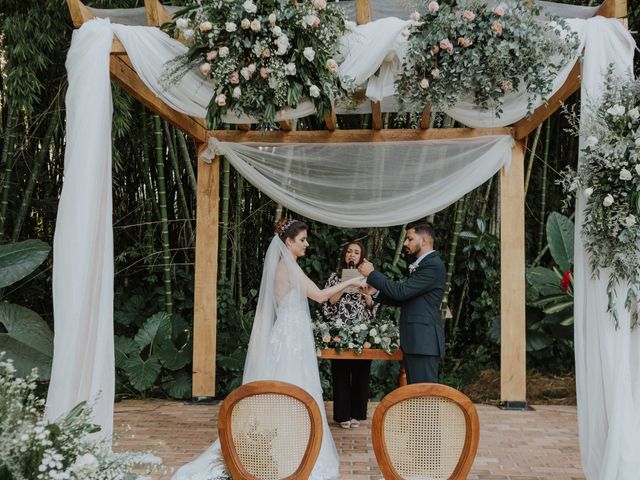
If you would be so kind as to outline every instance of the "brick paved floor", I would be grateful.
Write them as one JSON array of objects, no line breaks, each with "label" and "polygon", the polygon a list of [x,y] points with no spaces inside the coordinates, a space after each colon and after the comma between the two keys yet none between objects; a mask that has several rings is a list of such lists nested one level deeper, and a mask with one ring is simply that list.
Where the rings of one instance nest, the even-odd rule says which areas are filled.
[{"label": "brick paved floor", "polygon": [[[576,408],[569,406],[538,406],[535,411],[503,411],[493,406],[477,405],[481,427],[479,449],[469,479],[478,480],[533,480],[546,479],[561,480],[584,479],[580,465],[577,430]],[[119,439],[116,450],[151,450],[165,461],[166,472],[155,474],[154,479],[168,479],[175,468],[187,462],[206,448],[217,436],[216,423],[219,406],[191,405],[178,402],[158,400],[128,400],[116,404],[115,427]],[[332,425],[331,429],[341,460],[341,478],[354,480],[381,479],[370,441],[370,421],[364,421],[359,429],[346,430]],[[377,404],[371,402],[369,413],[370,418]],[[332,411],[331,404],[327,403],[328,412]]]}]

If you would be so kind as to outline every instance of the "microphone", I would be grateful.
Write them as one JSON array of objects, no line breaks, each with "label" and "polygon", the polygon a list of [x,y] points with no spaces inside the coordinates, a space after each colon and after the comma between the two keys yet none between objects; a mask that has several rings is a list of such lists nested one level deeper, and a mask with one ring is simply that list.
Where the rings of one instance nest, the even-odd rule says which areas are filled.
[{"label": "microphone", "polygon": [[354,269],[355,267],[355,265],[353,261],[349,261],[348,264],[348,268],[350,269]]}]

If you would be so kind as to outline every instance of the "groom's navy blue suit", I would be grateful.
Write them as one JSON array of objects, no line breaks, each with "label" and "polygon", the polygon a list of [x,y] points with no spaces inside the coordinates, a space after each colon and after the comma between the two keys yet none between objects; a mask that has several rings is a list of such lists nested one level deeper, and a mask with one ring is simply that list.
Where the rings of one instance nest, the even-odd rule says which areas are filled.
[{"label": "groom's navy blue suit", "polygon": [[404,282],[394,282],[388,279],[381,273],[375,270],[368,275],[367,283],[380,291],[374,299],[378,302],[401,307],[400,328],[400,343],[404,357],[404,363],[408,383],[437,382],[439,357],[444,355],[445,345],[444,331],[440,313],[440,305],[443,297],[446,274],[444,263],[437,251],[431,251],[420,263]]}]

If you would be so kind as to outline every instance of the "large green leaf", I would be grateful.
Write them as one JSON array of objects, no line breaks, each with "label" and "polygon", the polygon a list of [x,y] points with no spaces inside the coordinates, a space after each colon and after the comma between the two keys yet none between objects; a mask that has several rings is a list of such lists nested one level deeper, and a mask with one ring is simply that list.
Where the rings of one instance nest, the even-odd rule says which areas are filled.
[{"label": "large green leaf", "polygon": [[172,343],[167,343],[160,346],[160,347],[157,351],[158,357],[166,368],[173,370],[178,370],[184,367],[191,361],[192,355],[192,351],[190,345],[181,350],[176,349]]},{"label": "large green leaf", "polygon": [[152,386],[155,382],[161,370],[161,366],[159,360],[154,356],[145,361],[137,353],[124,361],[123,368],[133,387],[137,389],[138,391],[143,392]]},{"label": "large green leaf", "polygon": [[543,267],[526,268],[526,278],[528,283],[538,296],[543,296],[564,294],[564,293],[561,287],[561,279],[556,272],[550,269]]},{"label": "large green leaf", "polygon": [[11,244],[0,245],[0,288],[3,288],[23,278],[35,270],[47,257],[50,251],[50,246],[42,241],[33,239]]},{"label": "large green leaf", "polygon": [[187,398],[190,396],[192,388],[191,377],[187,372],[181,371],[175,373],[168,377],[168,379],[163,382],[163,387],[172,398],[182,399]]},{"label": "large green leaf", "polygon": [[134,340],[128,337],[120,336],[116,335],[114,338],[115,356],[115,363],[118,368],[123,368],[125,361],[133,355],[140,353],[141,349]]},{"label": "large green leaf", "polygon": [[573,265],[574,251],[574,224],[570,219],[557,212],[552,212],[549,216],[546,224],[547,236],[547,241],[549,245],[550,253],[562,272],[567,271]]},{"label": "large green leaf", "polygon": [[154,348],[165,343],[170,341],[171,335],[171,321],[169,315],[165,312],[160,312],[153,315],[146,320],[135,336],[134,340],[138,346],[142,349],[148,346]]},{"label": "large green leaf", "polygon": [[0,351],[5,351],[8,358],[13,358],[18,376],[25,376],[34,368],[38,368],[39,378],[49,379],[53,352],[53,334],[49,327],[38,314],[27,308],[17,305],[6,303],[0,303],[0,323],[4,327],[5,333],[0,333]]}]

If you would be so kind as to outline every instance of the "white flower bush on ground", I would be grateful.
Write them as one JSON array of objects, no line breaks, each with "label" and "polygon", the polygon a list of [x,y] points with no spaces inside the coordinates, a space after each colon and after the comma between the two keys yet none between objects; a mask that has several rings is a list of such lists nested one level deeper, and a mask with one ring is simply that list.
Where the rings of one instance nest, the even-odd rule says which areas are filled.
[{"label": "white flower bush on ground", "polygon": [[166,31],[172,35],[181,34],[189,48],[186,54],[173,61],[165,75],[165,82],[172,83],[191,69],[197,68],[202,75],[214,83],[215,93],[208,107],[207,120],[210,128],[219,128],[227,111],[256,118],[262,126],[268,127],[275,121],[277,112],[286,108],[295,108],[302,100],[309,99],[314,103],[318,117],[322,118],[331,111],[333,101],[348,94],[337,74],[337,56],[341,37],[346,31],[345,17],[340,10],[327,6],[326,0],[302,0],[295,2],[284,0],[247,0],[243,3],[233,0],[188,0],[184,9],[178,12],[176,22],[165,26]]},{"label": "white flower bush on ground", "polygon": [[148,461],[148,454],[113,453],[108,442],[95,440],[95,435],[101,429],[90,422],[90,409],[85,402],[79,404],[62,419],[56,422],[49,422],[43,419],[44,400],[35,394],[37,375],[35,370],[26,378],[15,378],[16,371],[11,360],[6,360],[4,352],[0,352],[0,478],[4,480],[124,480],[142,478],[132,471]]},{"label": "white flower bush on ground", "polygon": [[608,269],[609,279],[607,290],[609,298],[609,309],[617,326],[618,320],[614,306],[614,286],[628,281],[629,286],[625,302],[626,308],[634,314],[633,325],[638,324],[634,305],[638,303],[638,284],[640,280],[640,206],[640,82],[616,77],[609,71],[601,101],[589,107],[587,115],[581,121],[574,112],[569,112],[572,130],[583,137],[582,163],[576,171],[569,169],[564,172],[561,182],[567,192],[582,191],[586,199],[585,218],[581,231],[594,275],[599,275],[603,269]]}]

